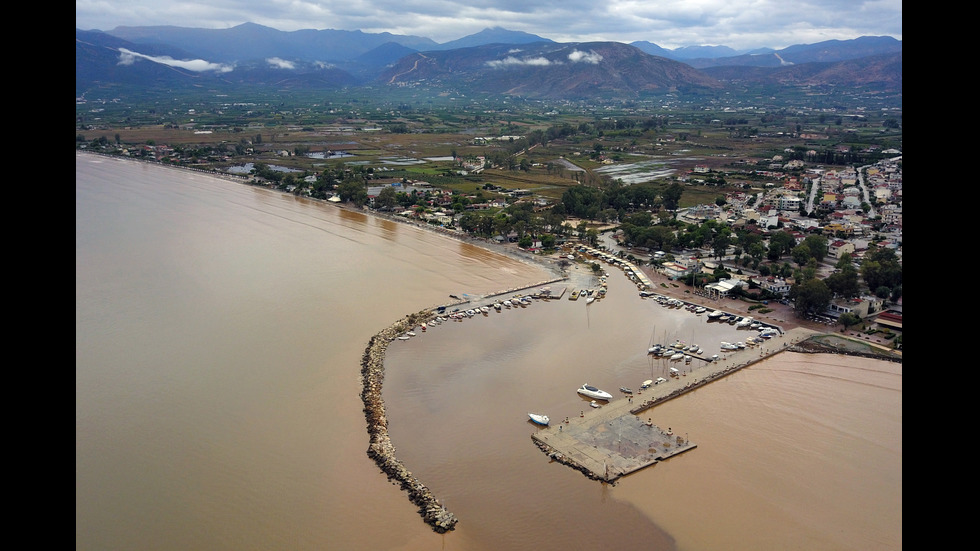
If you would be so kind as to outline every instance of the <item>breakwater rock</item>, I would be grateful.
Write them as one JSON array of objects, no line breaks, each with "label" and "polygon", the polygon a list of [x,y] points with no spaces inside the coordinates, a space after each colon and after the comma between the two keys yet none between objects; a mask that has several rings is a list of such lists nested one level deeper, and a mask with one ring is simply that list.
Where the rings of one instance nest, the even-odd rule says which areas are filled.
[{"label": "breakwater rock", "polygon": [[367,453],[388,477],[391,481],[397,481],[402,489],[407,492],[411,502],[419,507],[418,511],[426,523],[439,533],[453,530],[458,521],[455,515],[447,510],[424,484],[415,477],[395,456],[395,449],[390,440],[387,430],[387,422],[384,403],[382,397],[382,386],[384,375],[384,357],[388,344],[400,334],[431,319],[433,314],[428,311],[422,311],[402,318],[373,337],[369,343],[362,359],[361,371],[363,388],[361,393],[370,441]]},{"label": "breakwater rock", "polygon": [[874,346],[856,339],[830,334],[821,334],[797,343],[788,348],[792,352],[815,354],[835,354],[864,357],[874,359],[902,363],[901,353],[886,348]]},{"label": "breakwater rock", "polygon": [[586,467],[578,463],[572,459],[544,442],[532,438],[532,440],[538,448],[548,456],[551,460],[579,471],[589,479],[606,482],[603,478],[597,475]]}]

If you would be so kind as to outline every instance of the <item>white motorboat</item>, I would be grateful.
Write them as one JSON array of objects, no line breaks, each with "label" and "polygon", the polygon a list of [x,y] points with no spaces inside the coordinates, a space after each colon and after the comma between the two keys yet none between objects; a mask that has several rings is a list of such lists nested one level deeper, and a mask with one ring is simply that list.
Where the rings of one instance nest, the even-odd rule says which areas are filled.
[{"label": "white motorboat", "polygon": [[650,387],[654,382],[653,380],[645,380],[641,385],[640,389],[646,389]]},{"label": "white motorboat", "polygon": [[654,384],[659,384],[667,382],[667,379],[666,379],[662,377],[658,377],[655,382]]},{"label": "white motorboat", "polygon": [[724,314],[724,312],[717,310],[715,310],[709,314],[708,315],[709,318],[714,319],[722,317]]},{"label": "white motorboat", "polygon": [[674,354],[670,357],[671,362],[672,361],[677,361],[681,360],[685,356],[683,353],[679,352]]},{"label": "white motorboat", "polygon": [[547,415],[531,413],[529,411],[528,415],[531,420],[535,423],[540,425],[547,426],[549,425],[550,421],[549,417]]},{"label": "white motorboat", "polygon": [[581,386],[577,391],[578,393],[594,399],[609,400],[613,397],[611,394],[587,383]]}]

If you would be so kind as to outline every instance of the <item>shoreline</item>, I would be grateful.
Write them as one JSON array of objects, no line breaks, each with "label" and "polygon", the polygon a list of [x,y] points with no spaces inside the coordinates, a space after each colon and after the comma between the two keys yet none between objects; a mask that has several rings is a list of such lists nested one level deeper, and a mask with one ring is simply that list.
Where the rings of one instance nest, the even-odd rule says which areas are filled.
[{"label": "shoreline", "polygon": [[[402,317],[380,331],[370,339],[361,360],[362,389],[361,394],[369,439],[367,454],[390,479],[398,482],[425,521],[438,533],[454,530],[458,520],[454,514],[447,510],[437,497],[398,460],[387,432],[387,419],[381,390],[384,377],[384,358],[388,344],[400,334],[436,316],[432,310],[426,309]],[[406,224],[433,231],[511,258],[540,265],[555,274],[555,281],[569,278],[567,271],[560,268],[556,258],[526,252],[514,246],[494,243],[459,232],[450,231],[438,227],[372,211],[308,197],[302,197],[318,203]],[[292,194],[250,182],[243,177],[218,172],[168,165],[157,162],[81,151],[79,153],[120,160],[141,162],[178,170],[186,170],[236,183],[265,188],[288,195]],[[660,293],[694,303],[698,297],[684,293],[684,287],[656,289]],[[814,353],[842,353],[838,348],[799,350]],[[750,363],[756,363],[789,347],[759,357]],[[514,290],[505,290],[482,298],[510,293]],[[581,264],[575,262],[576,272],[582,272]],[[525,289],[548,283],[544,282],[528,285]],[[725,310],[737,311],[726,304]],[[594,277],[591,273],[580,277]]]}]

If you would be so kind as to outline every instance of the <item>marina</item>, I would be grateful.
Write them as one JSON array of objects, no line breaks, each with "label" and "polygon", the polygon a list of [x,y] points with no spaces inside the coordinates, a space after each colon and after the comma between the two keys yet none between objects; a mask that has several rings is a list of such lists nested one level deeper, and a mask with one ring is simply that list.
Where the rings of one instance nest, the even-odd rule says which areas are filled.
[{"label": "marina", "polygon": [[665,430],[654,423],[654,415],[650,410],[656,405],[677,397],[784,350],[789,346],[805,340],[818,333],[804,328],[796,328],[788,331],[778,339],[761,343],[761,350],[749,349],[739,350],[721,362],[709,362],[688,374],[668,380],[659,379],[654,386],[645,381],[638,392],[608,402],[601,408],[583,409],[579,417],[564,418],[558,425],[536,431],[531,437],[535,444],[553,460],[578,470],[591,479],[612,483],[624,476],[696,448],[697,445],[669,427]]},{"label": "marina", "polygon": [[[611,394],[586,383],[578,389],[578,394],[591,399],[578,415],[551,422],[547,415],[527,413],[536,431],[530,436],[535,445],[554,461],[582,472],[588,478],[606,483],[614,483],[620,478],[696,448],[697,444],[688,439],[688,433],[656,425],[652,410],[656,405],[682,395],[781,351],[814,335],[811,329],[797,328],[784,332],[779,328],[767,324],[768,338],[746,338],[753,346],[722,348],[726,356],[709,355],[700,346],[677,340],[671,344],[651,344],[647,354],[684,366],[684,370],[667,366],[667,376],[643,381],[636,393],[625,386],[619,388],[623,396],[614,399]],[[572,286],[567,276],[489,295],[450,295],[454,302],[417,315],[414,323],[437,323],[448,318],[461,321],[491,304],[494,310],[524,308],[536,301],[544,301],[584,295],[588,304],[606,293],[606,275],[596,279],[599,289]],[[709,311],[690,302],[648,291],[649,287],[634,277],[641,298],[650,298],[669,308],[689,311],[698,316],[704,314],[707,322],[726,317],[740,323],[739,328],[747,328],[754,319],[726,314],[720,310]],[[425,520],[439,530],[452,529],[456,518],[439,505]]]},{"label": "marina", "polygon": [[[772,332],[766,339],[750,337],[746,339],[752,346],[731,347],[729,351],[722,342],[723,358],[716,355],[709,356],[701,347],[678,340],[671,344],[654,344],[648,353],[674,363],[684,361],[685,371],[672,367],[667,368],[668,377],[642,381],[636,393],[624,386],[619,388],[622,396],[615,399],[607,392],[587,384],[580,386],[578,393],[592,399],[578,416],[567,417],[551,424],[543,414],[528,414],[536,429],[531,437],[536,446],[554,461],[580,471],[588,478],[606,483],[614,483],[622,477],[696,448],[697,444],[689,440],[687,434],[658,426],[651,411],[656,405],[689,392],[807,339],[817,333],[806,328],[796,328],[783,333],[776,327],[768,326]],[[500,303],[507,308],[527,307],[534,300],[560,299],[577,291],[568,284],[568,278],[560,278],[517,289],[512,289],[486,296],[450,295],[456,301],[450,305],[439,307],[425,317],[438,323],[444,318],[431,316],[444,312],[460,321],[468,317],[467,311],[479,311],[479,304],[490,300],[498,312]],[[651,297],[669,307],[688,310],[699,315],[688,302],[641,290],[640,297]],[[717,310],[708,313],[708,320],[718,318],[724,313]],[[588,290],[584,289],[576,294],[588,296]],[[447,312],[450,306],[456,307],[451,313]],[[749,316],[736,321],[752,320]],[[463,305],[475,306],[465,310]],[[692,360],[700,361],[691,367]]]}]

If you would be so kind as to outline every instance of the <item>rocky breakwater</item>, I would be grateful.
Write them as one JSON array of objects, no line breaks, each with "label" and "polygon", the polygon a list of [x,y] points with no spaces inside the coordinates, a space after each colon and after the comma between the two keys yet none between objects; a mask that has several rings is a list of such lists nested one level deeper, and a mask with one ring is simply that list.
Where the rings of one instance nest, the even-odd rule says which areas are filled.
[{"label": "rocky breakwater", "polygon": [[415,477],[395,456],[395,450],[387,432],[387,422],[382,393],[382,386],[384,375],[384,357],[388,344],[402,333],[431,319],[431,312],[423,311],[402,318],[373,337],[369,343],[362,359],[362,367],[361,371],[363,388],[361,393],[370,441],[367,453],[387,475],[390,480],[397,481],[402,489],[406,491],[411,502],[419,507],[419,512],[426,523],[439,533],[453,530],[458,521],[454,514],[447,510],[424,484]]}]

